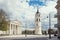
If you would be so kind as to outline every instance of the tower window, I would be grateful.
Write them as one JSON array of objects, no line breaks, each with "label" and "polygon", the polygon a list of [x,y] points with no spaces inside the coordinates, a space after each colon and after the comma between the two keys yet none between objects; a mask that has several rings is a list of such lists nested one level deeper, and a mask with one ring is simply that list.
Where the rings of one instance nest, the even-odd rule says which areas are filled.
[{"label": "tower window", "polygon": [[39,16],[40,18],[40,15]]},{"label": "tower window", "polygon": [[36,24],[37,26],[39,25],[37,24]]},{"label": "tower window", "polygon": [[40,19],[39,20],[40,22]]},{"label": "tower window", "polygon": [[39,19],[35,20],[38,21],[38,20]]}]

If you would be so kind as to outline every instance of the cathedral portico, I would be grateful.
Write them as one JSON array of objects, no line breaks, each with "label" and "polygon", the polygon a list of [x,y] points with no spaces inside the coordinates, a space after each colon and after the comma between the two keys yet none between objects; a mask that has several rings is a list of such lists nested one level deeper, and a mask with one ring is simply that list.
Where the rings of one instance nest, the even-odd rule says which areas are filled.
[{"label": "cathedral portico", "polygon": [[21,29],[21,25],[20,22],[16,21],[11,21],[13,22],[10,22],[9,26],[9,30],[7,34],[12,35],[17,35],[22,33]]}]

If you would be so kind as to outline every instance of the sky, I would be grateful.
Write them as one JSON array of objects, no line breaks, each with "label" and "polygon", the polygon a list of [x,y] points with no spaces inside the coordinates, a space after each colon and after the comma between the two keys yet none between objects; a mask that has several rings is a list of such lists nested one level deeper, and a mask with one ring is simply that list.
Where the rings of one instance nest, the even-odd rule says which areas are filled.
[{"label": "sky", "polygon": [[8,13],[10,16],[11,21],[12,20],[16,20],[17,19],[22,22],[23,26],[24,25],[27,23],[28,28],[35,28],[35,23],[34,25],[35,21],[35,16],[37,8],[38,5],[39,7],[39,11],[41,15],[41,19],[40,17],[41,21],[41,25],[42,29],[48,29],[49,27],[49,23],[48,25],[49,21],[49,18],[46,17],[49,16],[49,12],[51,15],[51,27],[54,28],[54,24],[58,23],[57,22],[57,20],[58,19],[54,18],[54,16],[57,12],[55,7],[57,3],[56,4],[57,0],[0,0],[0,10],[1,8],[5,10],[7,14]]}]

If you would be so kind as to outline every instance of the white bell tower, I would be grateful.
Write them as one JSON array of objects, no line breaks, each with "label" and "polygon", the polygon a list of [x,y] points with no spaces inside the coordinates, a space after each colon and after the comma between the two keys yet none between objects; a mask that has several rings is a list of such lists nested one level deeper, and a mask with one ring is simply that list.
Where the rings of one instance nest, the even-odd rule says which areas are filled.
[{"label": "white bell tower", "polygon": [[41,27],[40,15],[38,8],[37,7],[37,11],[35,15],[35,34],[40,34],[41,35],[42,34]]}]

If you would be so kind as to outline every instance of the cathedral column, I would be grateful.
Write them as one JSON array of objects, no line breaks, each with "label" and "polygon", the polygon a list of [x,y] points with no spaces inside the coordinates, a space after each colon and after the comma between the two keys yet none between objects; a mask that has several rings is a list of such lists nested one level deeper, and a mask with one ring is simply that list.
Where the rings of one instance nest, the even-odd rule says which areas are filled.
[{"label": "cathedral column", "polygon": [[14,24],[13,28],[14,26],[13,31],[13,32],[15,36],[17,32],[16,31],[16,24]]},{"label": "cathedral column", "polygon": [[16,27],[16,36],[18,33],[17,28],[17,24]]},{"label": "cathedral column", "polygon": [[56,7],[57,11],[57,16],[58,22],[57,20],[58,24],[57,22],[58,26],[57,29],[58,27],[58,38],[60,38],[60,0],[58,0],[57,3]]},{"label": "cathedral column", "polygon": [[11,26],[13,25],[10,24],[9,34],[11,35]]}]

